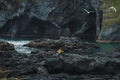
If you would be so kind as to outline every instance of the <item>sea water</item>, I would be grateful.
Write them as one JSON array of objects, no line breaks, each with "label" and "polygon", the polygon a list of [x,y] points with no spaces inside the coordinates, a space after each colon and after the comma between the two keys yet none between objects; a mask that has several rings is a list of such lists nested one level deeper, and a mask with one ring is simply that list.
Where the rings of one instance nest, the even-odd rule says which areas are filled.
[{"label": "sea water", "polygon": [[35,48],[31,48],[23,46],[24,45],[30,42],[32,39],[28,38],[14,38],[4,37],[0,37],[1,42],[2,41],[5,41],[14,45],[17,52],[22,53],[31,53],[31,51],[36,51],[39,50]]},{"label": "sea water", "polygon": [[[20,53],[31,53],[31,51],[37,51],[41,49],[32,48],[26,47],[22,45],[29,43],[29,42],[34,39],[31,38],[14,38],[4,37],[0,37],[0,40],[8,42],[14,45],[17,52],[18,51]],[[114,50],[118,47],[120,47],[120,44],[104,44],[92,42],[91,41],[89,42],[90,41],[86,41],[90,43],[95,43],[95,45],[99,46],[101,51],[109,52],[116,51]]]},{"label": "sea water", "polygon": [[118,48],[120,48],[120,44],[114,43],[116,44],[106,44],[100,43],[96,43],[97,46],[99,46],[101,51],[109,52],[113,52],[114,51]]}]

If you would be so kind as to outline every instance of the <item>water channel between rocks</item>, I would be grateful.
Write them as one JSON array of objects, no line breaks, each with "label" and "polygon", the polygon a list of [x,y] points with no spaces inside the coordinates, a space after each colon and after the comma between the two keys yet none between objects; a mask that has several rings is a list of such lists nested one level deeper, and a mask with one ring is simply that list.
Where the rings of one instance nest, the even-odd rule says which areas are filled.
[{"label": "water channel between rocks", "polygon": [[[26,47],[23,46],[23,45],[28,43],[33,39],[29,38],[15,38],[13,39],[4,37],[0,37],[0,40],[9,42],[10,43],[14,44],[16,50],[20,53],[31,53],[31,51],[36,51],[41,49],[32,48]],[[99,46],[101,51],[105,51],[109,52],[113,51],[118,47],[120,47],[120,44],[106,44],[94,43],[98,46]],[[93,43],[93,42],[92,41],[92,43]]]}]

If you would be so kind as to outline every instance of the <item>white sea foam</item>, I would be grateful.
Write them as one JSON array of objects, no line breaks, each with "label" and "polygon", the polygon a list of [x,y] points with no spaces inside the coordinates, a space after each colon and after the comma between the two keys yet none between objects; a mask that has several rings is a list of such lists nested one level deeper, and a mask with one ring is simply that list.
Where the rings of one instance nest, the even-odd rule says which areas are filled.
[{"label": "white sea foam", "polygon": [[30,40],[15,40],[11,39],[13,40],[7,39],[0,39],[0,40],[5,41],[14,45],[17,52],[22,53],[31,53],[31,51],[32,51],[39,50],[34,48],[25,47],[22,45],[29,43]]}]

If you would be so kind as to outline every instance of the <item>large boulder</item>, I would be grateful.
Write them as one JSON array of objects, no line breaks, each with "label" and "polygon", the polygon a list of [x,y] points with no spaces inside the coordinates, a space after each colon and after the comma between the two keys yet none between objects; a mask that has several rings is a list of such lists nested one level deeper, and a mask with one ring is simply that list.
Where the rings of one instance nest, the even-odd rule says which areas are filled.
[{"label": "large boulder", "polygon": [[26,77],[33,75],[47,75],[48,73],[46,68],[45,68],[41,65],[37,64],[37,61],[35,62],[32,61],[33,62],[29,62],[31,61],[30,59],[32,58],[29,58],[27,54],[17,53],[19,52],[13,51],[3,51],[5,52],[0,52],[0,79],[2,78],[3,80],[3,77],[7,78],[11,78],[11,77],[14,79],[10,79],[13,80],[15,79],[13,78],[19,77],[22,76],[28,76]]},{"label": "large boulder", "polygon": [[[100,74],[118,74],[120,72],[119,66],[120,66],[120,60],[118,56],[119,56],[119,54],[111,55],[111,53],[109,55],[106,55],[107,53],[101,53],[101,52],[100,53],[96,53],[95,55],[92,55],[92,56],[91,55],[78,55],[78,54],[64,54],[62,59],[56,58],[54,57],[54,58],[47,58],[46,61],[44,65],[48,70],[49,73],[51,73],[51,74],[57,74],[57,73],[67,73],[67,74],[71,74],[71,75],[81,75],[81,74],[99,74],[100,75]],[[114,58],[112,61],[110,57]],[[108,57],[104,57],[105,55]],[[96,54],[98,54],[96,55]]]},{"label": "large boulder", "polygon": [[[96,32],[97,34],[100,30],[100,23],[97,21],[101,21],[101,17],[100,15],[101,13],[99,7],[99,1],[97,0],[56,0],[31,0],[21,1],[17,0],[19,1],[17,2],[12,3],[12,0],[11,3],[9,9],[4,9],[6,10],[1,9],[0,16],[0,31],[1,35],[8,36],[15,36],[34,37],[50,37],[55,38],[61,36],[77,36],[83,38],[96,39]],[[17,4],[16,7],[12,6],[11,4]],[[6,3],[8,3],[7,0]],[[97,28],[97,33],[96,31]]]},{"label": "large boulder", "polygon": [[7,42],[0,41],[0,52],[3,51],[11,51],[15,50],[14,45]]},{"label": "large boulder", "polygon": [[96,51],[99,47],[94,44],[86,42],[83,42],[79,39],[75,37],[61,37],[61,38],[57,40],[51,39],[43,39],[45,38],[42,39],[34,40],[30,42],[29,43],[24,45],[25,46],[35,48],[44,48],[53,49],[57,49],[61,48],[66,51],[71,51],[76,50],[77,51],[78,49],[78,53],[80,50],[80,53],[83,49],[84,51],[87,50],[93,49],[91,50],[96,49]]},{"label": "large boulder", "polygon": [[38,52],[30,54],[29,58],[31,63],[33,63],[33,61],[35,66],[35,62],[38,62],[37,65],[39,62],[39,65],[43,65],[48,71],[48,72],[50,75],[53,74],[65,73],[71,75],[82,75],[91,74],[95,76],[96,75],[112,75],[112,76],[120,73],[120,69],[119,68],[120,64],[120,60],[119,58],[120,54],[116,52],[108,52],[110,53],[104,52],[97,52],[90,54],[89,53],[83,54],[77,54],[71,53],[73,54],[68,53],[64,53],[63,52],[62,57],[61,59],[58,55],[57,57],[57,53],[49,54],[51,53],[46,51],[44,52]]}]

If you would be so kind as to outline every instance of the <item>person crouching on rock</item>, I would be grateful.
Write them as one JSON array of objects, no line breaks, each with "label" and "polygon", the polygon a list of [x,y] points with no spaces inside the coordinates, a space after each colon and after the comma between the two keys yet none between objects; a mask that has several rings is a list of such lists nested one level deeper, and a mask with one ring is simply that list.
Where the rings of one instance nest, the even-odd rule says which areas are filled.
[{"label": "person crouching on rock", "polygon": [[57,51],[59,59],[60,58],[62,58],[62,53],[65,52],[61,49],[63,48],[59,48]]}]

